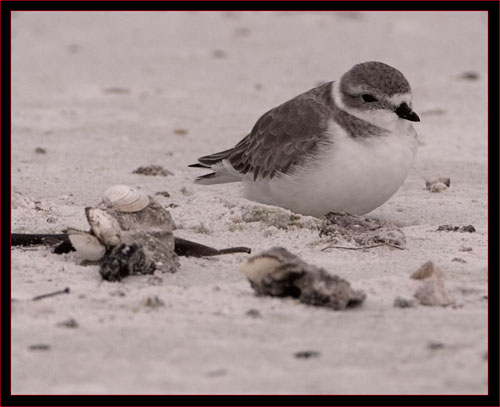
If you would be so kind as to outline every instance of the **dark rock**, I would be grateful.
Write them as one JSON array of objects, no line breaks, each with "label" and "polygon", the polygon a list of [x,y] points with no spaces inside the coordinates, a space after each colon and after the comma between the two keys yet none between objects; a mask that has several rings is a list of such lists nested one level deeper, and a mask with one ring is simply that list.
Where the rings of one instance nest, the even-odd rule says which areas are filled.
[{"label": "dark rock", "polygon": [[290,297],[297,298],[300,302],[311,305],[329,307],[335,310],[339,310],[356,306],[362,303],[366,296],[365,292],[353,290],[348,281],[338,276],[330,274],[324,269],[308,264],[282,247],[275,247],[269,250],[251,258],[242,266],[241,270],[247,277],[251,286],[258,295],[266,295],[280,297]]},{"label": "dark rock", "polygon": [[100,273],[103,278],[108,281],[119,281],[124,277],[135,274],[153,274],[156,267],[154,262],[147,257],[142,247],[136,244],[127,245],[125,244],[120,244],[119,246],[115,246],[111,251],[100,260]]},{"label": "dark rock", "polygon": [[308,350],[304,351],[301,351],[297,352],[294,354],[295,358],[302,359],[316,358],[320,356],[320,352],[312,350]]}]

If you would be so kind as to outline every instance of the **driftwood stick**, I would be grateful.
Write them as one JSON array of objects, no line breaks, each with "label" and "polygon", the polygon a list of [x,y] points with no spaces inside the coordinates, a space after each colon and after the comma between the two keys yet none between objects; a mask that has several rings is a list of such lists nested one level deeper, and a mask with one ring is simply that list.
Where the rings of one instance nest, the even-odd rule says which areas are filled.
[{"label": "driftwood stick", "polygon": [[70,293],[70,289],[71,288],[67,287],[64,289],[49,293],[36,296],[31,299],[34,301],[36,301],[41,299],[55,296],[63,294],[67,294]]},{"label": "driftwood stick", "polygon": [[49,245],[53,245],[59,243],[63,241],[69,241],[67,234],[31,234],[15,233],[11,233],[11,243],[13,247],[19,245],[24,246],[45,244]]},{"label": "driftwood stick", "polygon": [[[67,234],[31,234],[11,233],[11,242],[12,246],[25,246],[45,244],[46,245],[57,245],[54,249],[54,253],[58,254],[67,253],[75,250],[71,244]],[[250,253],[252,249],[245,247],[235,247],[218,250],[214,248],[181,238],[174,237],[175,248],[174,249],[175,253],[180,256],[195,257],[214,256],[233,253]]]},{"label": "driftwood stick", "polygon": [[336,246],[332,245],[324,247],[321,251],[325,251],[328,249],[336,249],[355,250],[359,250],[375,248],[383,246],[387,246],[395,248],[401,250],[405,250],[405,249],[399,246],[389,243],[385,242],[383,243],[366,246],[354,247]]}]

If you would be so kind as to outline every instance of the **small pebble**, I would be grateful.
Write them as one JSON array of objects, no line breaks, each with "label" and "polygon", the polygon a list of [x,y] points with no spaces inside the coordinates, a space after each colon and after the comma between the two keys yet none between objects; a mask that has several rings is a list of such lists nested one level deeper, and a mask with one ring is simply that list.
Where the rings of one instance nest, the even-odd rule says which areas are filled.
[{"label": "small pebble", "polygon": [[235,31],[235,35],[239,37],[247,37],[251,35],[251,31],[249,28],[245,27],[237,27]]},{"label": "small pebble", "polygon": [[165,305],[165,303],[157,296],[153,296],[155,297],[148,297],[144,302],[144,304],[146,307],[155,308],[161,307]]},{"label": "small pebble", "polygon": [[451,185],[451,181],[450,178],[439,178],[437,179],[427,180],[426,183],[426,187],[430,192],[437,193],[441,192],[447,189]]},{"label": "small pebble", "polygon": [[76,328],[79,326],[76,320],[72,318],[71,318],[64,321],[57,323],[57,327],[58,326],[69,328]]},{"label": "small pebble", "polygon": [[470,247],[461,246],[459,249],[459,251],[465,252],[469,252],[473,250],[473,249],[474,248]]},{"label": "small pebble", "polygon": [[260,312],[258,310],[254,309],[249,309],[246,313],[247,316],[254,318],[261,318],[262,316]]},{"label": "small pebble", "polygon": [[81,47],[79,44],[71,43],[73,44],[70,44],[66,47],[69,53],[74,54],[78,53],[80,51]]},{"label": "small pebble", "polygon": [[46,149],[45,149],[41,147],[38,147],[35,149],[35,153],[40,154],[45,154],[47,153]]},{"label": "small pebble", "polygon": [[448,188],[444,183],[438,182],[436,183],[434,183],[428,187],[429,191],[433,193],[438,193],[442,192]]},{"label": "small pebble", "polygon": [[456,257],[452,259],[453,262],[466,263],[466,260],[463,259],[458,257]]},{"label": "small pebble", "polygon": [[408,308],[415,307],[415,301],[408,299],[403,298],[401,297],[397,297],[394,301],[393,306],[397,308]]},{"label": "small pebble", "polygon": [[458,78],[462,80],[475,81],[479,80],[480,77],[479,73],[478,73],[474,71],[467,71],[460,74]]},{"label": "small pebble", "polygon": [[173,175],[173,173],[168,170],[165,169],[161,166],[157,165],[151,165],[149,166],[142,166],[133,171],[132,173],[144,175],[149,176],[159,176],[157,175],[164,176]]},{"label": "small pebble", "polygon": [[157,196],[170,197],[170,194],[166,191],[158,191],[160,192],[156,192],[155,195]]},{"label": "small pebble", "polygon": [[108,94],[128,94],[130,93],[130,89],[129,88],[119,87],[109,87],[103,89],[103,93]]},{"label": "small pebble", "polygon": [[218,59],[222,59],[226,58],[226,52],[222,50],[218,49],[212,51],[212,55],[213,57]]},{"label": "small pebble", "polygon": [[460,230],[460,232],[467,232],[472,233],[476,232],[476,230],[474,226],[472,225],[468,225],[466,226],[462,226]]},{"label": "small pebble", "polygon": [[201,224],[193,228],[193,229],[196,233],[205,234],[211,234],[211,230],[208,228],[202,223]]},{"label": "small pebble", "polygon": [[302,359],[306,359],[319,357],[320,356],[320,352],[312,350],[307,350],[305,351],[301,351],[297,352],[294,354],[295,358]]},{"label": "small pebble", "polygon": [[163,279],[160,277],[155,275],[150,277],[147,280],[147,284],[153,286],[157,286],[162,284],[163,283]]},{"label": "small pebble", "polygon": [[187,129],[177,128],[179,129],[174,129],[174,133],[177,135],[184,135],[188,134],[188,130]]},{"label": "small pebble", "polygon": [[207,372],[206,371],[206,376],[211,377],[219,377],[224,376],[227,374],[227,370],[225,369],[217,369],[219,370],[215,370]]},{"label": "small pebble", "polygon": [[427,348],[430,349],[435,350],[444,348],[445,345],[441,342],[435,341],[431,341],[427,344]]},{"label": "small pebble", "polygon": [[445,225],[440,225],[437,230],[438,231],[449,231],[465,233],[463,232],[473,233],[477,231],[473,225],[462,226],[460,227],[447,224]]},{"label": "small pebble", "polygon": [[43,351],[50,350],[50,345],[46,344],[33,344],[29,346],[28,349],[34,351]]}]

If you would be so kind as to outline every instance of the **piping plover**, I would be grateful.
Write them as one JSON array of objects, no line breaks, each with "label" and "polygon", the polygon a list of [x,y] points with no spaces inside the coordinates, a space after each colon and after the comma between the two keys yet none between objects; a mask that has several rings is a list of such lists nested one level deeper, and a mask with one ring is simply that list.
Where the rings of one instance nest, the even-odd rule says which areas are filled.
[{"label": "piping plover", "polygon": [[341,76],[340,80],[327,83],[303,93],[263,114],[258,120],[249,134],[231,149],[199,158],[199,163],[190,166],[211,168],[214,172],[198,177],[195,182],[199,184],[215,184],[238,181],[243,181],[245,198],[263,203],[284,207],[298,213],[320,217],[330,212],[346,212],[356,215],[365,214],[383,204],[398,190],[413,165],[417,146],[416,133],[411,123],[421,121],[411,107],[412,95],[410,86],[404,75],[398,70],[384,63],[371,61],[358,64]]}]

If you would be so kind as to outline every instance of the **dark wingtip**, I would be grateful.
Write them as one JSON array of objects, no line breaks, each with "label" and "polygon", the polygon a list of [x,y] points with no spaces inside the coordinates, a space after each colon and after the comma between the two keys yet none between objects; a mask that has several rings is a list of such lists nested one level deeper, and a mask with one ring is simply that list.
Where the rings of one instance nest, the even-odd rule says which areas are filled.
[{"label": "dark wingtip", "polygon": [[188,165],[188,167],[197,168],[210,168],[209,166],[199,163],[194,163],[196,164],[192,164]]}]

